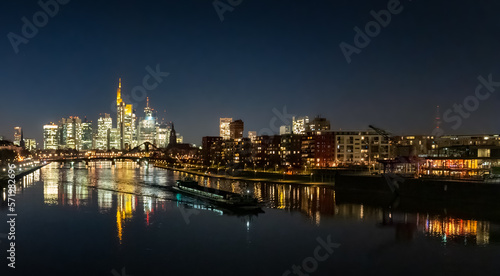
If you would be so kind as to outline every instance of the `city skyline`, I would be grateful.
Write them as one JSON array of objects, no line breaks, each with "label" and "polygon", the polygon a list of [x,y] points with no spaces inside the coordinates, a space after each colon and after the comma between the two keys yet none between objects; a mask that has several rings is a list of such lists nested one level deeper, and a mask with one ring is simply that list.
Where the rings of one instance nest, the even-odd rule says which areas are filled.
[{"label": "city skyline", "polygon": [[[23,126],[25,136],[40,140],[40,125],[69,116],[86,117],[95,122],[99,113],[112,113],[116,80],[123,77],[123,93],[130,97],[134,88],[142,85],[144,77],[158,71],[164,75],[154,88],[146,91],[157,110],[166,110],[167,121],[174,121],[188,143],[198,143],[203,135],[216,135],[218,129],[211,127],[222,117],[242,118],[248,130],[262,130],[275,116],[273,109],[281,110],[285,107],[296,116],[322,116],[331,120],[333,129],[364,129],[372,123],[396,134],[430,133],[434,125],[435,107],[439,104],[443,113],[473,94],[479,82],[478,77],[500,79],[500,72],[496,67],[499,42],[492,38],[498,29],[493,12],[498,8],[499,3],[433,3],[433,12],[429,12],[427,1],[401,1],[402,12],[392,15],[390,23],[358,53],[351,55],[349,64],[339,45],[343,42],[352,46],[356,27],[362,29],[375,18],[372,13],[386,9],[389,1],[333,2],[302,3],[245,1],[231,12],[225,12],[223,22],[211,3],[204,5],[191,1],[172,3],[145,2],[134,5],[110,1],[95,9],[87,3],[72,1],[59,7],[58,13],[25,44],[20,44],[17,54],[7,36],[0,45],[5,68],[0,78],[2,92],[16,100],[23,100],[22,107],[2,101],[0,115],[4,119],[0,127],[0,133],[11,139],[13,126]],[[494,122],[496,95],[492,94],[456,129],[451,129],[452,123],[442,123],[446,133],[500,133],[500,127]],[[4,34],[22,34],[23,16],[32,21],[33,14],[43,9],[35,2],[22,1],[14,3],[3,3],[2,29]],[[133,102],[140,111],[147,103],[143,100]],[[89,15],[94,21],[81,24]],[[470,20],[463,20],[462,14],[467,14]],[[137,18],[135,14],[149,15]],[[145,28],[136,29],[137,23]],[[446,11],[447,19],[441,17]]]}]

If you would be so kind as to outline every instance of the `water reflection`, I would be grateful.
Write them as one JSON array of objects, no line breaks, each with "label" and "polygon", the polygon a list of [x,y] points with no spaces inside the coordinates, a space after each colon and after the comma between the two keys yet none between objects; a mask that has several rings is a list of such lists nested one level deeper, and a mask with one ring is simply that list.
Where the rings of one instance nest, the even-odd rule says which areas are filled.
[{"label": "water reflection", "polygon": [[448,217],[443,217],[435,216],[431,217],[427,216],[419,221],[422,226],[421,230],[429,236],[441,240],[443,244],[451,243],[470,244],[484,245],[489,244],[490,230],[490,222],[471,220],[466,220]]},{"label": "water reflection", "polygon": [[[61,206],[78,208],[90,208],[103,215],[108,214],[115,218],[116,238],[119,244],[123,243],[130,223],[138,217],[146,228],[153,225],[158,211],[170,211],[166,208],[188,208],[206,211],[219,215],[240,217],[248,232],[257,214],[241,214],[211,206],[191,198],[172,193],[166,188],[185,175],[145,166],[140,166],[133,162],[118,162],[114,165],[109,162],[97,162],[86,165],[81,163],[70,166],[65,166],[55,163],[24,177],[19,182],[19,194],[40,182],[43,186],[43,203],[48,206]],[[395,241],[411,241],[421,237],[430,240],[435,240],[441,244],[486,245],[496,241],[492,236],[492,229],[498,229],[498,225],[485,218],[464,218],[426,211],[425,206],[419,206],[419,211],[407,211],[389,206],[343,202],[337,202],[338,196],[333,188],[265,183],[248,183],[197,176],[196,178],[202,185],[239,193],[250,192],[260,199],[268,202],[268,207],[285,212],[298,212],[308,219],[310,223],[319,227],[324,223],[334,220],[350,220],[362,222],[368,227],[380,227],[393,229]],[[2,209],[5,205],[5,188],[2,195]],[[495,237],[498,231],[493,231]]]}]

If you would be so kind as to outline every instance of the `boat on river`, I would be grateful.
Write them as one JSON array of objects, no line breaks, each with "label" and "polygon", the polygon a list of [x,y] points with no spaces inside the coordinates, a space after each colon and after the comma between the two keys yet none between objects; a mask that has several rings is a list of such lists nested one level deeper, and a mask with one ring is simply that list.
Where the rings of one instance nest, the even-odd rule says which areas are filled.
[{"label": "boat on river", "polygon": [[204,200],[215,205],[227,208],[234,208],[248,210],[256,210],[261,209],[264,205],[264,203],[253,197],[249,194],[245,194],[243,195],[236,193],[220,190],[208,187],[204,187],[197,184],[199,183],[190,178],[187,178],[183,180],[177,180],[176,185],[171,188],[178,192],[197,198]]}]

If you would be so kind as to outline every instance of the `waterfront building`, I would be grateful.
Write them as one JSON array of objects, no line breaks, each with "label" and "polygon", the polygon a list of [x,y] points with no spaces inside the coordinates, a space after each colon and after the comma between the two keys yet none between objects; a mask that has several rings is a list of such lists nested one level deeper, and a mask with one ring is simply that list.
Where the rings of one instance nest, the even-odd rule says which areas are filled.
[{"label": "waterfront building", "polygon": [[418,156],[423,157],[432,155],[434,150],[438,148],[438,145],[435,140],[436,137],[432,136],[420,135],[409,135],[407,136],[396,136],[392,137],[393,143],[393,156]]},{"label": "waterfront building", "polygon": [[243,138],[244,124],[245,123],[241,120],[238,120],[231,122],[229,126],[230,132],[230,139],[239,139]]},{"label": "waterfront building", "polygon": [[317,168],[324,168],[333,167],[335,164],[335,134],[330,131],[316,131],[314,132],[309,132],[301,137],[301,145],[302,163],[305,167],[310,169]]},{"label": "waterfront building", "polygon": [[372,131],[333,131],[336,140],[335,161],[338,165],[343,165],[352,164],[359,165],[363,164],[368,165],[374,165],[378,159],[389,159],[391,156],[391,143],[389,138]]},{"label": "waterfront building", "polygon": [[58,149],[59,145],[59,141],[58,136],[59,138],[58,132],[59,128],[57,124],[49,123],[51,124],[44,125],[43,128],[43,149],[48,150],[54,150]]},{"label": "waterfront building", "polygon": [[232,122],[232,118],[220,118],[220,138],[221,136],[223,140],[230,139],[230,123]]},{"label": "waterfront building", "polygon": [[22,134],[22,128],[20,127],[14,127],[14,142],[13,140],[14,145],[19,146],[21,146]]},{"label": "waterfront building", "polygon": [[201,154],[202,160],[201,160],[204,165],[218,165],[218,162],[220,162],[217,157],[218,157],[218,152],[216,147],[214,146],[218,144],[218,142],[222,140],[222,137],[216,136],[204,136],[206,137],[202,137],[202,150]]},{"label": "waterfront building", "polygon": [[292,133],[297,134],[305,134],[308,130],[309,118],[308,116],[302,117],[297,117],[293,116],[292,121],[293,121],[292,128]]},{"label": "waterfront building", "polygon": [[300,168],[302,163],[301,157],[302,158],[301,150],[302,144],[302,139],[303,135],[297,134],[286,134],[281,136],[280,153],[281,161],[281,165],[287,167]]},{"label": "waterfront building", "polygon": [[280,126],[280,130],[279,134],[282,135],[292,134],[292,126],[288,125],[282,125],[284,126]]}]

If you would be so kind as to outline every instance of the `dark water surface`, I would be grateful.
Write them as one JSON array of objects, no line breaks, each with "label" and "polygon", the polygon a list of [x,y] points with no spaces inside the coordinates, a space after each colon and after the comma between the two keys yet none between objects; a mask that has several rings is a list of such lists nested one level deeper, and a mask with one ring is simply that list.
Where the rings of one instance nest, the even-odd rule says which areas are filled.
[{"label": "dark water surface", "polygon": [[[200,183],[234,192],[252,191],[259,198],[268,202],[265,212],[257,215],[240,215],[207,206],[202,202],[170,192],[166,188],[184,175],[161,169],[139,166],[134,163],[118,163],[115,167],[107,162],[61,168],[54,163],[24,178],[16,196],[16,269],[8,269],[6,260],[8,240],[0,234],[1,275],[249,275],[500,275],[500,218],[485,214],[484,208],[463,216],[452,215],[445,209],[432,211],[424,205],[409,212],[399,211],[388,206],[367,205],[339,201],[340,195],[328,187],[312,187],[262,183],[247,183],[198,177]],[[0,225],[0,233],[8,233],[7,216],[8,211],[3,190],[0,215],[5,222]]]}]

